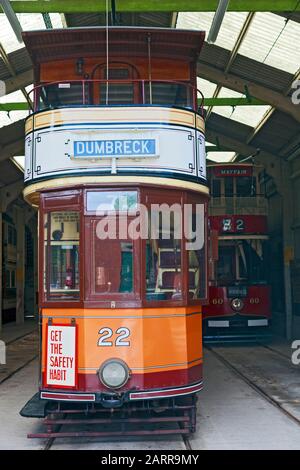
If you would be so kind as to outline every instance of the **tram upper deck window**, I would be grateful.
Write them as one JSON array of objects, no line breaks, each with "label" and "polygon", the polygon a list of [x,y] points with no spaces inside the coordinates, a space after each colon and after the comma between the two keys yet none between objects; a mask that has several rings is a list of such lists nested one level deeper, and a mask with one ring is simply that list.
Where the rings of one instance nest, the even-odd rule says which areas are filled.
[{"label": "tram upper deck window", "polygon": [[108,105],[119,105],[134,104],[134,88],[132,83],[108,83],[107,85],[104,83],[100,83],[100,104],[103,105],[107,104]]},{"label": "tram upper deck window", "polygon": [[256,179],[252,177],[238,177],[236,180],[236,195],[239,197],[252,197],[256,195]]},{"label": "tram upper deck window", "polygon": [[56,300],[79,299],[79,212],[65,212],[53,212],[45,214],[44,225],[44,245],[45,249],[44,260],[44,288],[47,300]]},{"label": "tram upper deck window", "polygon": [[233,197],[234,193],[234,181],[232,177],[230,177],[226,176],[225,178],[224,176],[224,185],[225,197]]},{"label": "tram upper deck window", "polygon": [[184,84],[159,82],[151,82],[145,84],[145,98],[147,104],[172,106],[185,107],[193,108],[192,97],[189,90],[188,86]]},{"label": "tram upper deck window", "polygon": [[66,106],[88,104],[89,100],[89,92],[87,84],[83,85],[82,82],[71,83],[63,83],[47,84],[38,89],[39,98],[38,105],[38,109],[41,110],[50,108],[54,108]]},{"label": "tram upper deck window", "polygon": [[211,196],[215,198],[217,198],[221,197],[221,180],[219,179],[212,179],[211,182]]}]

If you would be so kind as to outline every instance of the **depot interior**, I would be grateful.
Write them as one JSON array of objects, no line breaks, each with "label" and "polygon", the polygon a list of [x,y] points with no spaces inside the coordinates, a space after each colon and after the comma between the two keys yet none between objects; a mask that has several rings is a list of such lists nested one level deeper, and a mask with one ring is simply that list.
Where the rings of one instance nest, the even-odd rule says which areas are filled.
[{"label": "depot interior", "polygon": [[[197,12],[177,11],[153,12],[144,0],[137,12],[111,10],[108,17],[110,24],[128,26],[163,27],[205,30],[207,34],[205,43],[199,58],[198,75],[198,86],[205,98],[207,163],[252,162],[261,167],[260,180],[266,193],[269,237],[267,241],[270,262],[266,278],[272,289],[272,327],[275,334],[289,339],[300,337],[300,135],[299,129],[300,105],[294,104],[295,83],[300,77],[300,12],[296,4],[294,10],[278,11],[235,11],[231,7],[226,12],[216,39],[212,42],[207,41],[215,13],[215,7],[208,11],[201,11],[201,1]],[[36,300],[38,259],[37,254],[37,212],[26,203],[22,197],[24,174],[24,120],[28,115],[33,78],[32,63],[26,50],[5,13],[0,11],[0,78],[5,84],[5,92],[0,99],[0,329],[38,319],[38,309]],[[17,13],[19,24],[23,31],[29,30],[106,25],[106,12],[96,12],[66,13],[63,0],[59,12],[45,12],[41,2],[36,2],[36,11],[27,13]],[[246,196],[243,205],[251,213],[251,202]],[[186,2],[174,2],[186,10]]]}]

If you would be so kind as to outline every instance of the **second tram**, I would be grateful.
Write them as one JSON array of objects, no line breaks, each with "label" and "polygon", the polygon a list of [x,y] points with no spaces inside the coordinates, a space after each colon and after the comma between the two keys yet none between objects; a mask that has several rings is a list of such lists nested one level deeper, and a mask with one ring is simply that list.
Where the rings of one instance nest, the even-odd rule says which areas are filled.
[{"label": "second tram", "polygon": [[210,182],[211,198],[209,205],[210,258],[209,269],[209,304],[203,308],[204,332],[205,339],[210,341],[224,339],[249,339],[269,335],[271,322],[270,286],[268,282],[268,244],[267,201],[265,197],[264,186],[260,177],[262,168],[251,164],[232,164],[208,164],[208,177]]}]

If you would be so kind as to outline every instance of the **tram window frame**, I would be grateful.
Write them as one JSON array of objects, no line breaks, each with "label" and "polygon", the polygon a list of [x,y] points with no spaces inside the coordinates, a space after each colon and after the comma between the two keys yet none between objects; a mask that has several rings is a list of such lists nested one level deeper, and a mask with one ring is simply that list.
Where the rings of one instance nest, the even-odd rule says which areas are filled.
[{"label": "tram window frame", "polygon": [[54,305],[61,308],[69,308],[82,306],[83,292],[83,279],[84,273],[82,260],[83,252],[82,248],[83,234],[83,223],[81,198],[82,190],[74,189],[72,190],[65,190],[41,192],[40,199],[39,230],[39,272],[43,274],[45,267],[44,230],[44,216],[52,212],[68,211],[79,213],[79,230],[80,234],[79,253],[79,276],[80,274],[79,298],[70,298],[66,299],[58,298],[47,298],[47,294],[44,288],[44,276],[40,273],[39,280],[39,303],[41,307],[53,307]]},{"label": "tram window frame", "polygon": [[212,178],[211,181],[211,197],[214,198],[221,198],[222,194],[222,180],[219,178]]},{"label": "tram window frame", "polygon": [[[157,81],[151,82],[145,82],[145,104],[149,104],[155,106],[166,106],[177,107],[187,109],[193,109],[193,99],[190,87],[189,86],[190,82],[188,81],[180,83],[171,81],[169,82]],[[173,95],[173,100],[161,99],[161,97],[168,97],[170,94]],[[159,94],[160,90],[164,91]],[[156,98],[158,94],[159,98]]]},{"label": "tram window frame", "polygon": [[[96,292],[92,284],[96,282],[96,275],[92,268],[92,264],[89,260],[94,259],[94,238],[95,228],[91,228],[91,224],[96,224],[102,220],[105,219],[114,223],[112,218],[116,216],[117,239],[119,235],[118,229],[120,220],[127,220],[127,230],[129,223],[137,216],[140,200],[140,189],[136,187],[104,187],[98,188],[93,188],[85,189],[83,194],[84,208],[83,207],[84,223],[85,253],[85,272],[84,301],[89,303],[92,306],[94,302],[103,307],[111,306],[111,302],[115,302],[119,305],[131,307],[136,307],[141,306],[140,253],[140,240],[132,240],[132,291],[128,292]],[[94,207],[89,206],[89,194],[95,195],[96,193],[108,195],[109,193],[127,196],[135,196],[134,207],[125,207],[124,210],[116,211],[109,208],[100,212]],[[120,243],[130,243],[130,238],[120,240]]]},{"label": "tram window frame", "polygon": [[[115,106],[122,105],[127,106],[139,104],[141,103],[142,96],[140,83],[135,80],[140,79],[139,70],[133,65],[134,64],[116,61],[112,61],[109,65],[108,74],[107,73],[107,64],[105,63],[97,64],[92,73],[91,78],[96,80],[102,80],[99,83],[95,82],[91,84],[91,88],[92,100],[94,105],[109,106]],[[111,96],[110,91],[115,90],[118,92],[122,87],[130,92],[130,98],[122,101],[119,97],[116,102],[111,101],[114,96]]]},{"label": "tram window frame", "polygon": [[137,188],[104,188],[106,187],[100,189],[96,188],[86,190],[84,194],[84,214],[89,215],[95,215],[99,214],[99,212],[107,214],[110,213],[114,213],[117,209],[109,208],[111,209],[105,208],[101,208],[98,204],[97,208],[92,207],[89,203],[89,196],[94,196],[99,193],[99,194],[104,195],[102,194],[117,193],[125,197],[135,196],[135,206],[127,206],[120,213],[126,213],[130,210],[136,210],[139,204],[140,198],[139,192]]},{"label": "tram window frame", "polygon": [[[257,189],[256,178],[253,176],[244,176],[242,177],[237,177],[236,180],[235,187],[235,191],[236,197],[256,197],[257,193]],[[246,181],[248,185],[248,189],[246,186]]]},{"label": "tram window frame", "polygon": [[[43,111],[43,110],[60,108],[64,107],[81,106],[88,105],[90,100],[89,96],[90,94],[89,88],[90,88],[89,83],[85,83],[80,81],[76,82],[72,82],[43,83],[37,90],[37,101],[38,111]],[[76,100],[68,99],[68,95],[72,96],[73,89],[75,92]],[[55,96],[56,94],[56,99],[54,102],[53,96],[51,99],[51,93]],[[84,103],[83,100],[83,89],[84,91]]]},{"label": "tram window frame", "polygon": [[[61,208],[58,210],[47,211],[42,218],[43,229],[43,233],[41,241],[43,245],[42,251],[43,253],[43,267],[41,281],[43,288],[44,299],[48,302],[60,302],[79,301],[81,294],[81,274],[80,261],[81,257],[80,242],[81,235],[80,218],[80,211]],[[69,254],[69,256],[77,256],[77,263],[66,269],[63,273],[64,278],[62,277],[60,281],[62,285],[64,280],[65,286],[65,290],[61,287],[56,289],[51,287],[52,273],[51,269],[54,265],[52,257],[56,250],[52,249],[56,246],[63,248],[64,245],[66,250],[70,251],[70,246],[74,247],[78,247],[73,254]],[[59,229],[52,232],[53,214],[62,214],[63,217],[69,214],[77,214],[77,222],[76,233],[78,233],[78,239],[62,240],[60,239],[58,234],[54,236],[54,232],[59,232]],[[70,277],[72,282],[78,282],[78,288],[74,287],[68,291],[67,287],[71,287],[66,282],[70,282]],[[66,259],[68,258],[67,253],[62,251],[60,254],[58,249],[58,255],[61,259],[61,254],[66,254]],[[66,222],[61,222],[62,232]],[[64,265],[62,259],[60,265]],[[70,273],[71,268],[73,272]]]},{"label": "tram window frame", "polygon": [[223,178],[224,182],[224,195],[226,199],[228,197],[233,198],[235,195],[235,189],[234,178],[231,176],[227,176]]},{"label": "tram window frame", "polygon": [[[128,244],[132,244],[132,257],[131,264],[132,276],[131,280],[132,284],[132,290],[128,291],[109,291],[109,287],[101,292],[97,291],[96,285],[97,283],[97,275],[96,257],[95,252],[98,248],[96,242],[97,224],[103,220],[113,224],[116,222],[117,228],[122,215],[116,215],[116,219],[108,215],[101,216],[89,215],[85,215],[85,231],[84,235],[85,241],[85,273],[84,300],[90,303],[95,302],[103,307],[111,306],[111,302],[117,302],[121,304],[132,302],[140,301],[140,281],[139,270],[140,248],[139,250],[140,241],[128,238],[119,238],[119,232],[117,232],[117,236],[115,240],[104,239],[100,241],[106,249],[106,252],[111,253],[113,249],[113,244],[119,242],[120,245]],[[111,269],[105,275],[105,269],[99,275],[108,279],[106,285],[118,282]],[[119,288],[120,290],[123,279],[122,275],[122,270],[125,266],[122,262],[122,255],[127,251],[120,248],[120,269]],[[127,217],[127,224],[131,222],[131,217]],[[105,268],[105,263],[102,267]],[[106,284],[103,282],[103,286]],[[134,306],[133,304],[128,306]]]},{"label": "tram window frame", "polygon": [[[204,240],[203,251],[201,254],[202,270],[200,265],[199,268],[199,276],[202,281],[202,296],[201,293],[198,297],[190,298],[190,287],[189,282],[190,278],[188,274],[187,279],[187,288],[188,304],[191,305],[204,305],[208,303],[208,280],[209,276],[208,269],[208,223],[208,203],[200,195],[196,197],[196,196],[188,194],[187,197],[187,203],[192,204],[193,208],[193,217],[196,212],[195,205],[200,203],[203,207],[202,222],[203,220],[203,234]],[[190,268],[190,260],[189,251],[186,252],[187,260],[187,265],[188,271]],[[185,242],[189,241],[185,239]]]},{"label": "tram window frame", "polygon": [[[178,292],[174,292],[174,298],[161,298],[164,291],[156,291],[157,298],[154,298],[148,291],[148,299],[147,296],[147,243],[149,243],[149,238],[142,240],[142,261],[141,265],[142,269],[142,294],[143,304],[147,307],[157,307],[178,306],[186,305],[187,299],[186,277],[185,273],[186,269],[186,257],[183,251],[183,245],[184,241],[181,237],[180,244],[181,255],[180,258],[180,270],[175,281],[175,275],[174,278],[174,289],[176,284],[181,287],[181,294],[179,298]],[[170,206],[174,204],[180,204],[182,212],[184,198],[182,191],[168,190],[157,188],[153,188],[146,192],[144,189],[142,203],[148,208],[148,214],[151,214],[151,204],[159,205],[166,204]],[[182,234],[184,229],[183,220],[182,216],[181,225]],[[148,227],[151,231],[151,220],[149,216],[149,223]],[[163,275],[163,269],[168,269],[161,266],[162,273]],[[156,282],[159,281],[157,272]]]}]

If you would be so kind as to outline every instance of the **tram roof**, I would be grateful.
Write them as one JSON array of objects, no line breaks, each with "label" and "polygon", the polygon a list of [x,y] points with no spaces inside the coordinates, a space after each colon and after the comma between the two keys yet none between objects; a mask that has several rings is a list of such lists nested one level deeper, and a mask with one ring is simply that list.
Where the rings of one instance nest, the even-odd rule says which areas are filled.
[{"label": "tram roof", "polygon": [[172,30],[168,28],[116,27],[93,27],[59,29],[23,32],[24,42],[34,64],[62,59],[66,57],[106,56],[106,39],[108,33],[109,41],[109,56],[143,56],[148,57],[148,39],[150,37],[151,57],[172,57],[173,59],[190,60],[196,61],[203,45],[205,37],[205,31],[186,30],[182,29]]}]

